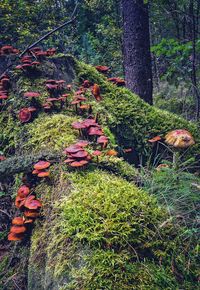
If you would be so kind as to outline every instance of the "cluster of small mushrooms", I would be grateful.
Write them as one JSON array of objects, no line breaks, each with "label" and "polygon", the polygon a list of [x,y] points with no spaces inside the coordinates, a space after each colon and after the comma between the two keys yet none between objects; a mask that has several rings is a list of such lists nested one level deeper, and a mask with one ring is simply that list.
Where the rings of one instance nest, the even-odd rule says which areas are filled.
[{"label": "cluster of small mushrooms", "polygon": [[22,240],[27,232],[30,232],[30,226],[39,215],[39,212],[42,206],[42,204],[40,200],[36,198],[35,192],[31,191],[30,187],[26,185],[23,185],[18,189],[17,194],[15,201],[15,205],[18,210],[23,213],[23,216],[18,216],[14,218],[13,217],[12,224],[9,234],[8,235],[8,240],[13,241],[18,241]]},{"label": "cluster of small mushrooms", "polygon": [[[26,183],[24,184],[18,189],[17,194],[15,201],[15,207],[24,215],[20,216],[14,217],[12,221],[12,225],[10,231],[8,235],[8,240],[13,241],[20,241],[24,239],[31,230],[34,222],[37,217],[39,217],[42,204],[40,200],[36,198],[36,194],[31,188],[30,183],[28,183],[26,177]],[[49,161],[41,160],[34,164],[34,169],[31,173],[39,178],[48,178],[50,173],[49,168],[51,164]]]}]

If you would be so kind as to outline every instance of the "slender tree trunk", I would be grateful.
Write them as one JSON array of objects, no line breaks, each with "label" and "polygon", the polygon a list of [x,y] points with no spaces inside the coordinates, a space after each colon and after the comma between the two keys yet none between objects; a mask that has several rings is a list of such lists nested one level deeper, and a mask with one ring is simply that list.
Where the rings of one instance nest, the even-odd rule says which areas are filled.
[{"label": "slender tree trunk", "polygon": [[192,0],[190,2],[189,13],[190,11],[190,20],[191,26],[190,24],[190,29],[192,44],[192,69],[191,76],[193,91],[193,95],[195,96],[196,100],[196,119],[199,120],[200,114],[200,95],[197,82],[196,65],[196,25],[195,16],[194,5],[194,1]]},{"label": "slender tree trunk", "polygon": [[148,7],[143,0],[121,0],[122,11],[123,21],[123,52],[126,84],[128,88],[138,95],[148,103],[152,104],[152,69],[151,64],[150,45],[149,24]]}]

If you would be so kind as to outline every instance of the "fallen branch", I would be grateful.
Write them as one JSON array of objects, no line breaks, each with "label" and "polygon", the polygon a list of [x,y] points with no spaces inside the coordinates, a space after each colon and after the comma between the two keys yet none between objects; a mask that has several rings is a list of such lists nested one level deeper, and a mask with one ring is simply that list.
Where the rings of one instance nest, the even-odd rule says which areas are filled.
[{"label": "fallen branch", "polygon": [[23,156],[19,156],[11,157],[5,160],[0,162],[0,180],[5,180],[5,178],[9,178],[17,173],[26,172],[30,172],[34,163],[41,159],[46,159],[52,162],[59,162],[61,155],[57,153],[43,152],[42,152],[35,155],[33,154]]}]

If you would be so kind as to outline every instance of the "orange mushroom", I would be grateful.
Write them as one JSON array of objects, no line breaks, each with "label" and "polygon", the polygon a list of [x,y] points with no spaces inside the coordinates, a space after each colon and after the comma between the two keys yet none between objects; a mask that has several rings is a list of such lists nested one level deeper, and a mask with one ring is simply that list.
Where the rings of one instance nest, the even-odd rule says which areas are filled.
[{"label": "orange mushroom", "polygon": [[109,156],[117,156],[118,154],[118,152],[116,150],[112,149],[110,150],[108,150],[106,154]]},{"label": "orange mushroom", "polygon": [[22,185],[18,190],[17,195],[22,198],[23,198],[29,195],[30,191],[30,188],[28,186],[24,185]]},{"label": "orange mushroom", "polygon": [[15,217],[14,219],[13,217],[12,224],[13,225],[19,225],[17,226],[22,225],[24,224],[24,220],[23,217]]},{"label": "orange mushroom", "polygon": [[24,226],[12,226],[10,230],[11,233],[17,234],[21,234],[25,232],[26,231],[26,227]]},{"label": "orange mushroom", "polygon": [[23,239],[24,235],[22,234],[9,233],[8,236],[8,240],[11,241],[21,241]]},{"label": "orange mushroom", "polygon": [[50,167],[51,163],[47,161],[41,161],[37,162],[34,166],[34,169],[37,170],[42,170],[46,169]]},{"label": "orange mushroom", "polygon": [[49,177],[50,173],[49,171],[42,171],[38,173],[38,177],[42,178],[45,177]]},{"label": "orange mushroom", "polygon": [[177,129],[179,130],[174,130],[169,132],[165,137],[165,141],[167,144],[176,148],[187,148],[195,144],[195,142],[191,133],[186,130],[182,129]]}]

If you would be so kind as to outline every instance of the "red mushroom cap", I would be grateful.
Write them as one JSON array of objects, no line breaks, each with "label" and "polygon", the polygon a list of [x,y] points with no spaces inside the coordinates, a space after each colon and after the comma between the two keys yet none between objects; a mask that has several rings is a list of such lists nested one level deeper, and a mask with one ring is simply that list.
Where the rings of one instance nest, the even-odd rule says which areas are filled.
[{"label": "red mushroom cap", "polygon": [[35,112],[37,109],[34,107],[28,107],[29,112]]},{"label": "red mushroom cap", "polygon": [[73,128],[76,129],[82,129],[86,128],[86,125],[82,122],[73,122],[72,125]]},{"label": "red mushroom cap", "polygon": [[0,95],[0,99],[3,100],[4,99],[8,99],[8,96],[6,95]]},{"label": "red mushroom cap", "polygon": [[110,68],[106,66],[104,66],[98,65],[100,66],[95,66],[96,69],[100,72],[105,73],[110,70]]},{"label": "red mushroom cap", "polygon": [[37,217],[41,214],[35,210],[26,210],[25,209],[24,214],[25,217],[34,218],[35,218]]},{"label": "red mushroom cap", "polygon": [[46,88],[49,90],[57,90],[58,89],[58,85],[56,84],[46,84]]},{"label": "red mushroom cap", "polygon": [[40,201],[34,198],[36,197],[32,195],[27,198],[26,199],[24,206],[29,209],[33,210],[33,209],[37,210],[38,208],[42,207],[42,205]]},{"label": "red mushroom cap", "polygon": [[23,198],[29,195],[30,191],[30,188],[25,185],[23,185],[18,189],[17,194],[19,197]]},{"label": "red mushroom cap", "polygon": [[37,92],[26,92],[25,94],[24,92],[24,97],[31,98],[35,98],[40,96],[41,94]]},{"label": "red mushroom cap", "polygon": [[17,226],[22,225],[24,224],[24,220],[23,217],[15,217],[14,219],[13,217],[12,224],[15,225],[19,225]]},{"label": "red mushroom cap", "polygon": [[20,209],[24,204],[25,202],[25,197],[21,198],[23,197],[17,196],[15,200],[15,206]]},{"label": "red mushroom cap", "polygon": [[95,120],[96,119],[86,119],[82,122],[88,129],[88,127],[93,126],[98,126],[98,125]]},{"label": "red mushroom cap", "polygon": [[82,160],[80,161],[75,161],[70,164],[70,166],[75,167],[81,167],[89,163],[88,162],[87,160]]},{"label": "red mushroom cap", "polygon": [[81,147],[85,147],[89,145],[89,142],[85,140],[78,140],[80,141],[76,143],[76,145]]},{"label": "red mushroom cap", "polygon": [[29,121],[30,121],[32,115],[31,114],[31,113],[28,108],[22,108],[20,111],[18,116],[21,123],[25,123]]},{"label": "red mushroom cap", "polygon": [[37,162],[34,166],[34,169],[38,170],[42,170],[48,168],[50,168],[48,167],[52,164],[50,162],[46,161],[41,161]]},{"label": "red mushroom cap", "polygon": [[58,85],[63,84],[65,83],[65,80],[58,80],[57,79],[56,84],[60,84]]},{"label": "red mushroom cap", "polygon": [[6,160],[6,157],[2,155],[0,155],[0,161],[2,161]]},{"label": "red mushroom cap", "polygon": [[41,64],[41,63],[37,61],[34,61],[30,64],[35,65],[36,65],[36,66]]},{"label": "red mushroom cap", "polygon": [[76,153],[71,153],[71,156],[75,158],[84,158],[88,156],[88,153],[85,151],[80,151]]},{"label": "red mushroom cap", "polygon": [[8,238],[9,241],[21,241],[23,239],[24,235],[23,234],[19,234],[9,233]]},{"label": "red mushroom cap", "polygon": [[80,151],[84,151],[83,148],[79,147],[81,146],[76,145],[72,145],[64,149],[64,153],[66,154],[70,153],[68,154],[73,154],[79,152]]},{"label": "red mushroom cap", "polygon": [[54,84],[52,85],[56,84],[56,80],[52,79],[48,79],[50,80],[46,80],[45,83],[48,84]]},{"label": "red mushroom cap", "polygon": [[11,233],[18,234],[24,233],[26,231],[26,227],[24,226],[12,226],[10,230]]},{"label": "red mushroom cap", "polygon": [[109,156],[117,156],[118,154],[118,152],[113,149],[109,150],[107,152],[108,157]]},{"label": "red mushroom cap", "polygon": [[52,102],[52,103],[57,101],[61,101],[57,98],[52,98],[54,97],[51,98],[47,98],[46,101],[48,102]]},{"label": "red mushroom cap", "polygon": [[90,127],[88,134],[90,135],[94,135],[99,136],[103,135],[103,134],[102,130],[96,127]]},{"label": "red mushroom cap", "polygon": [[77,160],[70,158],[66,158],[68,159],[64,160],[64,163],[70,163],[75,161]]},{"label": "red mushroom cap", "polygon": [[107,137],[103,135],[99,137],[98,136],[97,143],[100,144],[104,144],[108,142],[108,137]]},{"label": "red mushroom cap", "polygon": [[102,155],[102,152],[98,150],[96,150],[91,154],[94,156],[98,156]]},{"label": "red mushroom cap", "polygon": [[82,101],[78,100],[75,100],[71,102],[71,105],[76,105],[80,103]]},{"label": "red mushroom cap", "polygon": [[22,65],[18,65],[14,68],[18,70],[19,70],[23,69]]},{"label": "red mushroom cap", "polygon": [[69,94],[62,94],[62,97],[67,98],[71,95]]},{"label": "red mushroom cap", "polygon": [[157,136],[153,137],[153,138],[148,140],[148,142],[153,143],[160,141],[162,138],[160,136]]},{"label": "red mushroom cap", "polygon": [[49,171],[42,171],[38,173],[38,177],[42,178],[43,177],[47,177],[51,174],[50,173]]}]

